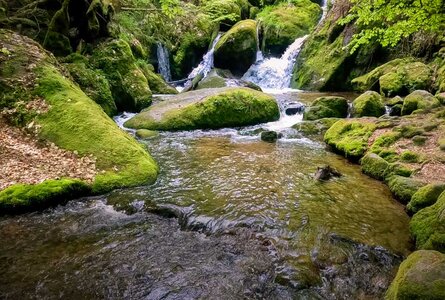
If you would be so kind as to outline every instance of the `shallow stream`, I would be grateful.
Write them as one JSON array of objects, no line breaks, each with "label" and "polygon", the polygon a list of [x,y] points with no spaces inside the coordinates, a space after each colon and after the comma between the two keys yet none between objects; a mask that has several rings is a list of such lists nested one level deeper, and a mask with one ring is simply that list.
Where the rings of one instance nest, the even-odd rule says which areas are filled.
[{"label": "shallow stream", "polygon": [[[326,150],[324,144],[304,138],[286,126],[302,117],[297,115],[261,127],[278,129],[286,135],[275,144],[262,142],[254,132],[259,127],[205,131],[166,133],[145,142],[161,168],[158,181],[152,186],[116,191],[104,196],[77,200],[42,213],[0,218],[0,299],[42,298],[87,299],[99,298],[118,299],[381,299],[403,257],[409,253],[411,246],[408,229],[408,218],[402,205],[395,201],[385,185],[362,174],[359,167]],[[328,182],[318,182],[312,179],[317,167],[328,164],[334,167],[344,175]],[[308,103],[321,94],[294,92],[276,95],[279,103],[294,102]]]}]

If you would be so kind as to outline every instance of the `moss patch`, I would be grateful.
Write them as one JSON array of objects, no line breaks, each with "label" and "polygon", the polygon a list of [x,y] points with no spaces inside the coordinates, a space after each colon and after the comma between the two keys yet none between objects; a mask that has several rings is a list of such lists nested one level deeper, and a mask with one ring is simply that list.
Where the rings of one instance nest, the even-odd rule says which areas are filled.
[{"label": "moss patch", "polygon": [[328,129],[324,137],[325,142],[344,155],[348,158],[354,159],[358,159],[362,157],[366,151],[368,146],[368,140],[376,128],[375,124],[371,122],[352,120],[340,120]]},{"label": "moss patch", "polygon": [[323,97],[317,98],[307,110],[305,110],[303,117],[304,120],[315,120],[323,118],[343,118],[347,116],[348,112],[348,103],[346,99],[341,97],[336,97],[333,96],[329,97]]},{"label": "moss patch", "polygon": [[59,180],[47,180],[42,183],[34,185],[16,184],[0,192],[0,215],[5,214],[10,214],[21,213],[45,208],[65,203],[69,200],[81,197],[91,193],[91,189],[89,185],[80,180],[72,179],[61,179]]},{"label": "moss patch", "polygon": [[385,108],[384,104],[383,99],[379,94],[373,91],[368,91],[361,95],[353,101],[353,115],[356,117],[360,117],[369,116],[378,117],[382,116],[385,112]]},{"label": "moss patch", "polygon": [[415,179],[407,177],[399,176],[400,175],[395,175],[390,177],[388,181],[388,185],[391,191],[395,196],[398,199],[405,204],[409,202],[411,198],[424,184]]},{"label": "moss patch", "polygon": [[384,159],[377,155],[373,153],[367,153],[361,160],[362,172],[376,179],[380,180],[384,180],[387,175],[388,171],[390,167],[389,163]]},{"label": "moss patch", "polygon": [[429,184],[419,189],[412,197],[410,201],[407,206],[407,210],[412,213],[416,213],[421,209],[432,205],[436,202],[441,193],[445,190],[445,184]]}]

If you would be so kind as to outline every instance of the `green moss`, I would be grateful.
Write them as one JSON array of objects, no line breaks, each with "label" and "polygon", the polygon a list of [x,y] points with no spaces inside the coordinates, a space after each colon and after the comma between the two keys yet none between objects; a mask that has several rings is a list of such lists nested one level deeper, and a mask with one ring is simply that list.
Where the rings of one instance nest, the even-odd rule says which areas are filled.
[{"label": "green moss", "polygon": [[445,139],[439,139],[438,143],[439,145],[440,150],[445,151]]},{"label": "green moss", "polygon": [[405,177],[409,177],[413,174],[414,170],[408,167],[401,163],[397,162],[390,164],[387,174],[387,177],[389,177],[393,175],[397,175]]},{"label": "green moss", "polygon": [[418,154],[408,150],[404,151],[400,154],[400,159],[405,162],[412,163],[416,163],[420,161],[420,157]]},{"label": "green moss", "polygon": [[407,210],[413,213],[417,212],[421,209],[432,205],[436,202],[441,193],[445,190],[445,184],[430,184],[421,188],[413,195],[411,200],[407,206]]},{"label": "green moss", "polygon": [[214,64],[216,68],[229,69],[234,75],[243,75],[255,61],[258,44],[257,35],[257,23],[253,20],[245,20],[239,22],[223,35],[215,46],[214,57]]},{"label": "green moss", "polygon": [[145,129],[140,129],[135,132],[137,133],[135,133],[138,138],[144,139],[148,139],[153,138],[159,136],[159,133],[156,131],[149,130]]},{"label": "green moss", "polygon": [[368,122],[353,120],[340,120],[328,129],[324,137],[325,142],[331,146],[336,150],[342,153],[347,157],[353,159],[357,159],[363,156],[367,149],[368,145],[368,140],[376,128],[375,124]]},{"label": "green moss", "polygon": [[413,144],[417,146],[421,146],[425,144],[428,138],[424,136],[418,135],[417,135],[412,138]]},{"label": "green moss", "polygon": [[419,250],[412,253],[400,266],[396,276],[386,294],[385,299],[390,300],[398,300],[421,299],[436,300],[445,299],[445,255],[444,255],[436,251]]},{"label": "green moss", "polygon": [[445,192],[442,192],[438,198],[435,204],[419,210],[413,217],[410,223],[410,230],[416,241],[416,247],[419,249],[428,249],[437,250],[445,253],[445,219],[442,214],[445,210]]},{"label": "green moss", "polygon": [[108,80],[110,84],[111,90],[118,110],[123,111],[138,111],[146,107],[151,104],[151,99],[152,93],[149,87],[147,79],[136,64],[136,60],[133,55],[130,47],[128,43],[122,40],[114,40],[102,44],[95,48],[91,61],[94,68],[101,69]]},{"label": "green moss", "polygon": [[389,97],[396,95],[400,95],[402,92],[404,87],[403,84],[403,79],[402,75],[394,72],[389,72],[379,78],[380,89],[380,93]]},{"label": "green moss", "polygon": [[379,154],[383,149],[390,146],[396,142],[397,140],[401,138],[401,134],[397,132],[391,132],[391,131],[383,134],[377,137],[374,142],[370,148],[371,152]]},{"label": "green moss", "polygon": [[[227,88],[222,90],[213,89],[215,94],[200,99],[198,95],[204,90],[179,95],[178,102],[174,100],[157,104],[152,106],[125,123],[126,127],[139,129],[141,128],[155,130],[184,130],[212,128],[232,127],[257,124],[279,119],[279,111],[278,106],[273,97],[247,88]],[[191,96],[192,102],[182,102],[183,97],[188,101]]]},{"label": "green moss", "polygon": [[177,94],[178,92],[175,88],[167,84],[163,78],[159,75],[155,73],[151,70],[149,65],[144,61],[138,59],[137,64],[137,65],[144,75],[147,80],[148,83],[151,91],[155,94]]},{"label": "green moss", "polygon": [[373,91],[368,91],[361,95],[353,101],[353,116],[358,117],[371,116],[378,117],[382,116],[385,112],[385,108],[384,104],[383,99],[379,94]]},{"label": "green moss", "polygon": [[85,63],[86,57],[85,60],[79,58],[79,59],[72,63],[64,64],[67,68],[72,76],[74,80],[86,94],[98,104],[100,105],[107,115],[112,116],[117,113],[117,108],[112,95],[108,81],[102,73],[98,70],[93,69],[88,67],[88,63]]},{"label": "green moss", "polygon": [[429,109],[434,108],[440,106],[440,101],[427,91],[418,90],[413,92],[404,99],[402,110],[402,115],[410,115],[415,111],[421,109]]},{"label": "green moss", "polygon": [[346,99],[341,97],[321,97],[317,98],[307,110],[305,110],[303,117],[304,120],[315,120],[323,118],[343,118],[347,116],[348,112],[348,104]]},{"label": "green moss", "polygon": [[408,203],[415,192],[417,192],[424,184],[420,182],[415,179],[401,176],[395,175],[388,178],[388,185],[392,193],[403,203]]},{"label": "green moss", "polygon": [[307,136],[320,135],[324,135],[327,130],[335,123],[340,119],[337,118],[322,118],[324,119],[319,119],[315,121],[306,121],[300,122],[291,127],[302,133],[303,135]]},{"label": "green moss", "polygon": [[389,168],[389,163],[384,159],[377,155],[373,153],[368,153],[361,159],[362,171],[364,173],[376,179],[381,180],[385,179],[386,176]]},{"label": "green moss", "polygon": [[249,3],[245,0],[204,0],[203,3],[203,8],[205,12],[209,15],[214,22],[221,23],[227,25],[232,25],[236,23],[242,19],[242,17],[247,15],[248,11]]},{"label": "green moss", "polygon": [[394,129],[395,131],[400,133],[404,138],[412,138],[415,136],[421,135],[425,133],[425,131],[423,128],[417,127],[413,125],[401,125],[403,126],[399,126]]},{"label": "green moss", "polygon": [[65,203],[66,201],[88,195],[92,191],[89,185],[77,179],[61,179],[59,180],[47,180],[39,184],[32,185],[30,184],[18,184],[11,186],[0,192],[0,215],[7,214],[12,214],[41,209]]},{"label": "green moss", "polygon": [[308,0],[303,0],[295,1],[295,0],[288,3],[279,3],[278,5],[266,7],[257,17],[257,19],[261,24],[263,35],[263,43],[262,48],[264,52],[276,55],[281,55],[289,45],[293,43],[296,38],[301,37],[309,33],[314,27],[316,25],[321,14],[321,10],[318,5]]},{"label": "green moss", "polygon": [[145,149],[126,133],[120,130],[112,120],[103,112],[101,108],[85,95],[77,86],[61,75],[55,67],[45,66],[38,70],[39,79],[37,88],[35,92],[38,96],[43,97],[51,107],[49,112],[38,117],[37,121],[42,126],[41,137],[54,143],[61,148],[77,152],[81,155],[87,155],[91,154],[97,158],[96,165],[101,172],[94,178],[93,191],[97,193],[108,191],[115,188],[138,185],[153,182],[157,175],[157,166]]}]

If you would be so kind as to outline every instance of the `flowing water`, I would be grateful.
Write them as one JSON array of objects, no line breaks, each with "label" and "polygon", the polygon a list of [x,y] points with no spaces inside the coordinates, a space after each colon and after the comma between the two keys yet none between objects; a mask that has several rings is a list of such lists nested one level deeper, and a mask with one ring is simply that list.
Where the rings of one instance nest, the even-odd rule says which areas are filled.
[{"label": "flowing water", "polygon": [[159,42],[157,44],[157,48],[158,68],[158,73],[163,77],[165,81],[169,82],[172,80],[170,67],[170,63],[169,52],[167,48]]},{"label": "flowing water", "polygon": [[[255,130],[261,127],[293,131],[281,121],[248,128],[166,133],[145,142],[160,166],[159,178],[155,185],[116,191],[104,196],[75,200],[66,206],[21,216],[0,218],[0,299],[42,298],[87,299],[99,298],[124,299],[381,299],[403,257],[409,253],[411,245],[408,229],[409,220],[402,205],[395,201],[385,185],[362,174],[359,167],[326,150],[323,144],[301,137],[297,131],[274,144],[261,142]],[[290,102],[308,103],[319,94],[289,91],[276,95],[281,107]],[[327,164],[336,167],[344,176],[327,182],[317,182],[312,178],[318,167]]]},{"label": "flowing water", "polygon": [[189,74],[188,79],[192,79],[201,74],[203,75],[203,78],[206,77],[213,67],[214,65],[214,50],[217,43],[220,39],[223,33],[220,32],[216,37],[212,43],[212,44],[208,52],[204,55],[202,60],[198,66],[192,70],[193,71]]}]

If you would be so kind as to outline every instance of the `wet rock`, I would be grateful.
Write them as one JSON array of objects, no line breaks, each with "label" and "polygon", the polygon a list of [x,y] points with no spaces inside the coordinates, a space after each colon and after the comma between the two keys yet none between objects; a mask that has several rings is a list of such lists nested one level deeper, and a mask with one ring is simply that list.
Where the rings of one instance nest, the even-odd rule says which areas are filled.
[{"label": "wet rock", "polygon": [[214,57],[214,65],[219,68],[228,69],[235,75],[241,75],[245,73],[251,65],[255,62],[258,45],[257,36],[257,23],[253,20],[245,20],[239,22],[226,33],[222,37],[215,46]]},{"label": "wet rock", "polygon": [[260,135],[262,141],[273,143],[277,141],[278,139],[282,137],[282,134],[275,131],[262,131]]},{"label": "wet rock", "polygon": [[314,176],[315,179],[321,181],[326,181],[332,178],[333,177],[340,177],[343,175],[342,174],[332,167],[328,165],[327,166],[319,167],[318,166],[317,171],[315,175]]},{"label": "wet rock", "polygon": [[420,250],[412,253],[400,266],[397,274],[386,295],[386,299],[390,300],[415,299],[445,299],[445,255],[436,251]]},{"label": "wet rock", "polygon": [[361,117],[368,116],[379,117],[383,115],[386,111],[382,96],[376,92],[372,91],[367,91],[354,100],[352,104],[353,112],[353,117]]},{"label": "wet rock", "polygon": [[285,110],[285,114],[290,116],[293,115],[303,113],[305,109],[305,107],[303,104],[299,103],[290,103]]}]

